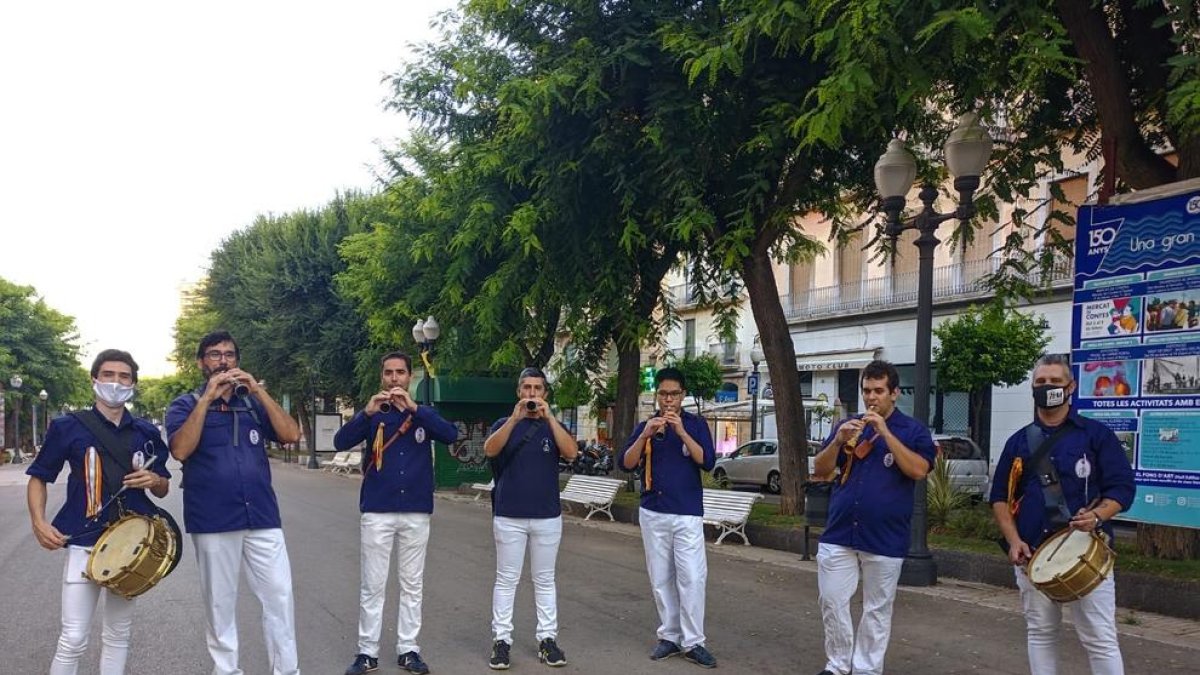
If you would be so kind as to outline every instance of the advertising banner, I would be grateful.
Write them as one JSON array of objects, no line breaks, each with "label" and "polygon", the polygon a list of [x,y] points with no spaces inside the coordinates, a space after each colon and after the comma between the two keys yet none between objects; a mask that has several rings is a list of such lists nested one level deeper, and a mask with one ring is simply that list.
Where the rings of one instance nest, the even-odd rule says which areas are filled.
[{"label": "advertising banner", "polygon": [[1185,527],[1200,527],[1200,314],[1200,187],[1176,194],[1144,201],[1080,207],[1077,221],[1072,333],[1072,359],[1078,384],[1075,404],[1081,415],[1100,420],[1116,432],[1135,469],[1138,487],[1134,506],[1121,517],[1137,521]]}]

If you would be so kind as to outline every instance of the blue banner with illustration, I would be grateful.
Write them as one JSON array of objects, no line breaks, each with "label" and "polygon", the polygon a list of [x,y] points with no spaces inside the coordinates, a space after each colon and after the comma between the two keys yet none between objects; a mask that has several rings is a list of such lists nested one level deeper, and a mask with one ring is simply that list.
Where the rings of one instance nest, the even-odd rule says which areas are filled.
[{"label": "blue banner with illustration", "polygon": [[1077,220],[1072,332],[1072,356],[1078,383],[1075,403],[1081,414],[1102,421],[1115,431],[1134,466],[1138,484],[1135,504],[1122,517],[1143,522],[1200,528],[1200,257],[1200,189],[1132,204],[1081,206]]}]

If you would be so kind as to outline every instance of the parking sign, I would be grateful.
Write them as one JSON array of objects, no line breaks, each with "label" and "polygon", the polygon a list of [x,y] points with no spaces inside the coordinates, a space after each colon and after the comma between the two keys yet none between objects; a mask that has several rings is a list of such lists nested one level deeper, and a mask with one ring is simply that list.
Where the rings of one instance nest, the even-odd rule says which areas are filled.
[{"label": "parking sign", "polygon": [[759,385],[759,376],[753,373],[747,376],[747,392],[752,395],[757,393]]}]

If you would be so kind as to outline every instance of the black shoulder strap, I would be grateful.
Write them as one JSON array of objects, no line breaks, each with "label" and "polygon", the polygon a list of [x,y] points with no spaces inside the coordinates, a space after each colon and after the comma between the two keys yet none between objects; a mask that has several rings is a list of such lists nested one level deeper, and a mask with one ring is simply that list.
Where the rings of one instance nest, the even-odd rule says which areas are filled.
[{"label": "black shoulder strap", "polygon": [[1034,470],[1042,490],[1045,507],[1046,522],[1050,523],[1052,532],[1065,527],[1072,517],[1063,495],[1058,472],[1050,458],[1050,452],[1069,428],[1066,421],[1051,435],[1043,438],[1040,427],[1032,423],[1026,427],[1026,439],[1031,452],[1030,465]]},{"label": "black shoulder strap", "polygon": [[132,471],[131,443],[133,434],[133,424],[119,430],[119,436],[98,419],[91,409],[76,411],[71,414],[93,434],[104,452],[100,453],[105,491],[113,495],[120,489],[124,476]]}]

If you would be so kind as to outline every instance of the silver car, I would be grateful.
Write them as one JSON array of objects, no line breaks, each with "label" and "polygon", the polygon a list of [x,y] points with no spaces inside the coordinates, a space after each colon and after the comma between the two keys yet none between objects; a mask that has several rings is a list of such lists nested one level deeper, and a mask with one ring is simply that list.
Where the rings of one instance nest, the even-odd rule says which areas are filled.
[{"label": "silver car", "polygon": [[988,462],[977,444],[969,437],[950,434],[934,434],[933,439],[938,452],[947,458],[949,466],[951,485],[958,490],[977,497],[984,497],[988,489],[989,479]]},{"label": "silver car", "polygon": [[[744,485],[752,485],[766,488],[770,492],[777,495],[780,491],[780,475],[777,439],[761,439],[743,444],[728,456],[717,461],[712,473],[714,480],[721,486]],[[812,470],[812,458],[822,447],[820,441],[809,440],[807,458],[810,474]]]}]

